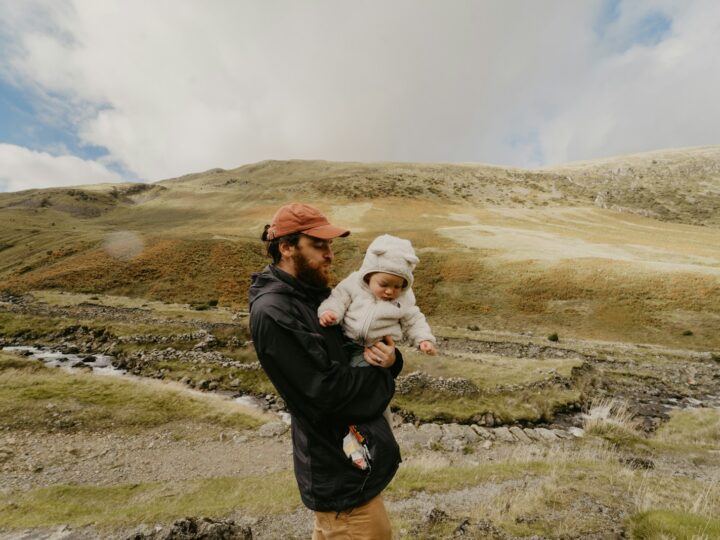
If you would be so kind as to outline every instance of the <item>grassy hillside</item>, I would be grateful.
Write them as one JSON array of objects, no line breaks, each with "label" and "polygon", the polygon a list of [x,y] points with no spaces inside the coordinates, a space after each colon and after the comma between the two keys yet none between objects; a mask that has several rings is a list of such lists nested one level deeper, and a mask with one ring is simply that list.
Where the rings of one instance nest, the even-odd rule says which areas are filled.
[{"label": "grassy hillside", "polygon": [[258,237],[263,226],[280,204],[298,199],[318,205],[337,223],[352,228],[353,236],[336,242],[337,278],[358,266],[364,249],[375,235],[388,232],[411,239],[421,256],[415,287],[420,305],[435,325],[470,327],[568,337],[655,343],[701,349],[720,347],[720,168],[720,146],[643,154],[536,170],[467,165],[283,161],[263,162],[229,170],[218,169],[151,184],[98,185],[0,194],[0,289],[15,292],[48,289],[133,296],[172,302],[217,302],[243,309],[250,275],[266,263]]}]

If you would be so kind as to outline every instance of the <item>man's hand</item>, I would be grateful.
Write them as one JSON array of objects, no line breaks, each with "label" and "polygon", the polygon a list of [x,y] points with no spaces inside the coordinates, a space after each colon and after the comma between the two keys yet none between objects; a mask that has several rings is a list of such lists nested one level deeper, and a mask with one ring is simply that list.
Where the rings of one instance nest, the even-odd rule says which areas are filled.
[{"label": "man's hand", "polygon": [[319,320],[321,327],[325,327],[333,325],[337,322],[337,314],[331,311],[325,311],[320,315]]},{"label": "man's hand", "polygon": [[437,351],[435,345],[430,341],[427,340],[420,342],[419,347],[421,351],[427,354],[434,355],[438,352]]},{"label": "man's hand", "polygon": [[389,368],[396,362],[395,348],[394,339],[390,336],[385,336],[382,341],[379,341],[369,347],[366,347],[363,356],[367,363],[371,365],[385,368]]}]

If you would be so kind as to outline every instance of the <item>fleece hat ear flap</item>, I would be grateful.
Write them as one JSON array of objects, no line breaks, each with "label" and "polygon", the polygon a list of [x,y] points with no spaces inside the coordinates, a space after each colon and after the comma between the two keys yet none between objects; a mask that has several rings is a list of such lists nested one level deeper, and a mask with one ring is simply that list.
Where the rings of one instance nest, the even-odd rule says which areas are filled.
[{"label": "fleece hat ear flap", "polygon": [[415,254],[410,241],[389,235],[380,235],[369,246],[360,271],[364,280],[370,273],[382,272],[402,277],[407,283],[408,287],[412,286],[414,280],[413,273],[416,265],[419,261]]}]

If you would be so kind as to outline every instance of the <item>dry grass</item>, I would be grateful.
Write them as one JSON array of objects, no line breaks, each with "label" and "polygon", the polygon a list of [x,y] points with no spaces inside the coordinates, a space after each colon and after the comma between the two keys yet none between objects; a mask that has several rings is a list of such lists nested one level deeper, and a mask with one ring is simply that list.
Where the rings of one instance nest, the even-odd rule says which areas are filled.
[{"label": "dry grass", "polygon": [[144,250],[137,256],[127,261],[116,259],[100,248],[69,257],[61,263],[52,265],[8,279],[2,286],[11,290],[22,291],[45,288],[66,290],[83,293],[106,293],[123,296],[132,296],[171,302],[205,302],[217,299],[221,305],[247,305],[247,289],[250,284],[250,274],[262,268],[266,261],[258,244],[234,243],[224,241],[159,239],[148,241]]}]

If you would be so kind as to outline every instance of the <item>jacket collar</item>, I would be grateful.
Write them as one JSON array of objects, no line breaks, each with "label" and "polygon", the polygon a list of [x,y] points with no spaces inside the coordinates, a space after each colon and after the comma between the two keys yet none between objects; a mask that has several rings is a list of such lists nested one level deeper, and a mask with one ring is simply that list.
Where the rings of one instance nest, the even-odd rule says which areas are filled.
[{"label": "jacket collar", "polygon": [[253,282],[250,289],[250,303],[267,292],[272,292],[299,296],[307,301],[319,303],[330,295],[330,288],[326,287],[315,287],[300,280],[290,274],[271,264],[267,266],[262,272],[253,274],[252,279]]}]

